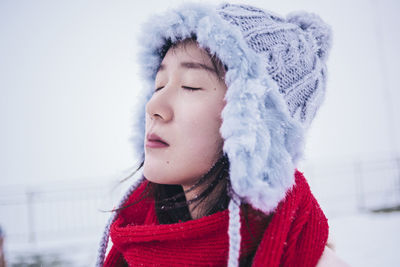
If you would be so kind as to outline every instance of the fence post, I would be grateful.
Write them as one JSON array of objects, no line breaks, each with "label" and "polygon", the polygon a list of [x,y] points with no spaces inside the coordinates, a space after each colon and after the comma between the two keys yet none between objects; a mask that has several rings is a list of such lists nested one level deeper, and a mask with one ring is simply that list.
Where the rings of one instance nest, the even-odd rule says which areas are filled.
[{"label": "fence post", "polygon": [[356,183],[356,187],[357,205],[359,210],[362,211],[365,209],[365,204],[364,193],[363,182],[362,163],[359,161],[358,161],[354,163],[355,177]]},{"label": "fence post", "polygon": [[400,205],[400,156],[398,156],[395,158],[396,164],[397,173],[398,187],[398,205]]},{"label": "fence post", "polygon": [[34,219],[34,194],[36,194],[32,191],[27,191],[26,196],[27,194],[27,211],[28,219],[27,217],[28,227],[28,242],[32,244],[34,244],[36,241]]}]

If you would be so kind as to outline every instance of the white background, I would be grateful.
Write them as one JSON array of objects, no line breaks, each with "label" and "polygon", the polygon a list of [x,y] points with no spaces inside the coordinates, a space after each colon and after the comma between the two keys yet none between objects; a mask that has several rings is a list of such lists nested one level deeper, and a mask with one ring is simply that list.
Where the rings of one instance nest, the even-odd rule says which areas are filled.
[{"label": "white background", "polygon": [[[136,40],[140,25],[152,12],[161,11],[183,1],[44,1],[1,1],[0,6],[0,185],[45,183],[53,181],[98,181],[118,177],[136,163],[130,141],[133,109],[136,92],[141,89],[141,82],[137,75],[136,54]],[[399,91],[397,86],[400,34],[398,30],[400,5],[396,0],[372,1],[320,1],[314,0],[288,1],[243,1],[282,14],[301,9],[317,13],[332,26],[334,33],[333,45],[328,62],[329,79],[326,99],[309,133],[306,160],[311,162],[346,160],[357,158],[372,158],[396,154],[400,149]]]}]

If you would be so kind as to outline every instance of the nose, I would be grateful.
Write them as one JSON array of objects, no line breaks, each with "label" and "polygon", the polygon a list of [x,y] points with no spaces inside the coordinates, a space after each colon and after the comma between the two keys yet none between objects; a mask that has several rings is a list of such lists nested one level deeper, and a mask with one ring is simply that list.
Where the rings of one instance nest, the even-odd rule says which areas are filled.
[{"label": "nose", "polygon": [[158,120],[163,122],[167,122],[172,120],[174,115],[173,110],[173,97],[172,92],[167,86],[154,93],[146,105],[146,112],[151,120]]}]

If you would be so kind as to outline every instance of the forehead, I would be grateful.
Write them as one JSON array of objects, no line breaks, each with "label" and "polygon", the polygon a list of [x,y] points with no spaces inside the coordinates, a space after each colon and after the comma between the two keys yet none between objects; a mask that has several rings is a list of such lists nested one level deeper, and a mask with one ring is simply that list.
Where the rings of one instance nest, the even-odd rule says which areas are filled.
[{"label": "forehead", "polygon": [[157,71],[160,71],[177,64],[179,67],[191,69],[196,69],[210,71],[216,74],[216,71],[212,61],[209,55],[203,48],[199,47],[197,43],[193,42],[184,42],[176,45],[172,47],[168,50],[159,67]]}]

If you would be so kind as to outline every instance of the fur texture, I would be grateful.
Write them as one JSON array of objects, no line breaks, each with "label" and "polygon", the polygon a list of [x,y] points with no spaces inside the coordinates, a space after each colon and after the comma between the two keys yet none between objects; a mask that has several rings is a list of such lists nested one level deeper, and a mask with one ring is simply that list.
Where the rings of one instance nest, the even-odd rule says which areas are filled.
[{"label": "fur texture", "polygon": [[144,106],[148,101],[153,93],[154,81],[157,69],[161,62],[160,50],[168,39],[174,42],[188,38],[195,34],[200,47],[207,48],[219,58],[228,68],[225,79],[228,88],[225,98],[227,104],[222,112],[223,122],[220,131],[224,141],[223,151],[228,155],[230,163],[230,177],[233,190],[243,201],[249,203],[254,207],[266,213],[272,212],[285,195],[286,191],[293,185],[295,165],[301,154],[302,148],[304,127],[290,116],[287,106],[279,92],[276,83],[268,76],[258,55],[248,46],[243,37],[241,31],[222,19],[213,7],[195,4],[186,4],[180,8],[152,18],[144,25],[143,34],[140,39],[141,50],[139,56],[145,85],[138,103],[142,103],[134,132],[135,151],[139,152],[139,156],[143,155],[145,112]]}]

